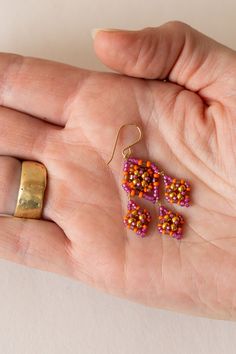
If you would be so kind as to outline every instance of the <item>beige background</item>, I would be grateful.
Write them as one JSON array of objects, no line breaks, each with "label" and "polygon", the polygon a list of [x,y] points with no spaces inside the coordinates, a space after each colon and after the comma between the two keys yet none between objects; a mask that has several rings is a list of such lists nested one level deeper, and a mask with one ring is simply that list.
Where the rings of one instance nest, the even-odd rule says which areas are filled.
[{"label": "beige background", "polygon": [[[51,274],[25,268],[0,260],[0,354],[158,354],[236,354],[236,323],[195,318],[164,311],[151,309],[108,296],[74,281]],[[120,27],[134,29],[146,26],[155,26],[172,19],[185,21],[230,46],[236,48],[235,29],[236,4],[232,1],[202,0],[155,0],[121,0],[112,2],[112,0],[10,0],[0,0],[0,50],[53,59],[89,68],[104,70],[103,66],[97,61],[93,52],[90,31],[92,27]]]}]

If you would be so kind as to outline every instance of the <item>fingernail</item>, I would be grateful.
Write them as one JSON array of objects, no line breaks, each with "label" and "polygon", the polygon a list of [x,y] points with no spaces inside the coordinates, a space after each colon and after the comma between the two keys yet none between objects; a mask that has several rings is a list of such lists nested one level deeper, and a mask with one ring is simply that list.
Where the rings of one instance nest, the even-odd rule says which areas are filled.
[{"label": "fingernail", "polygon": [[95,28],[91,30],[91,34],[93,39],[95,39],[96,36],[98,32],[104,31],[105,32],[111,32],[124,31],[120,29],[110,28]]}]

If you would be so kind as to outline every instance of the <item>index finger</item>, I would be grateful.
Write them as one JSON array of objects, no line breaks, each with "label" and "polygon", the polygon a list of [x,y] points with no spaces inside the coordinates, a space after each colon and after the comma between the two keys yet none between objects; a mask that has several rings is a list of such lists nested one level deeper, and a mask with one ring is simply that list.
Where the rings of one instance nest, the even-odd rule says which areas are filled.
[{"label": "index finger", "polygon": [[0,105],[17,110],[64,127],[68,118],[68,113],[67,109],[82,84],[89,73],[89,71],[81,69],[68,65],[47,60],[25,57],[13,54],[1,53],[0,56]]}]

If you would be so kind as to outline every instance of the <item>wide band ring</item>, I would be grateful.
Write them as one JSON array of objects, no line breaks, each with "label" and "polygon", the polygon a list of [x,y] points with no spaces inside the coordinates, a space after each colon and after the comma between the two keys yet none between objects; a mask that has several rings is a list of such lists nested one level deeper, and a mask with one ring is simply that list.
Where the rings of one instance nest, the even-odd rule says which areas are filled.
[{"label": "wide band ring", "polygon": [[38,162],[32,161],[23,161],[22,163],[21,178],[19,191],[14,216],[19,218],[40,219],[42,214],[43,208],[44,195],[47,183],[47,171],[44,165]]}]

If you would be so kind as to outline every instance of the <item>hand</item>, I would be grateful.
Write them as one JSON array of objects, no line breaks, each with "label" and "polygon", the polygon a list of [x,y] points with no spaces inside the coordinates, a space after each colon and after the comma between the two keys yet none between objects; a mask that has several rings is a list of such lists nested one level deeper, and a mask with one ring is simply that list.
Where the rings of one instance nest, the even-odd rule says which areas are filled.
[{"label": "hand", "polygon": [[[70,276],[113,294],[125,297],[152,306],[181,311],[211,317],[236,319],[236,145],[236,53],[183,24],[172,22],[157,28],[149,28],[139,31],[99,31],[95,37],[95,51],[102,62],[122,74],[92,72],[56,63],[6,54],[0,55],[0,150],[1,158],[0,189],[1,213],[13,213],[19,184],[20,162],[16,158],[41,161],[48,169],[48,183],[43,220],[31,220],[1,216],[0,221],[0,257],[29,266]],[[123,227],[122,218],[126,211],[127,197],[121,187],[122,161],[121,150],[134,139],[136,132],[130,128],[123,132],[112,163],[107,166],[117,132],[121,125],[135,122],[141,126],[144,133],[144,140],[133,148],[133,156],[154,161],[170,175],[189,180],[192,186],[192,206],[188,209],[178,208],[186,220],[183,239],[178,241],[166,236],[161,237],[156,228],[158,208],[145,201],[145,206],[152,210],[153,221],[147,238],[141,239]]]}]

